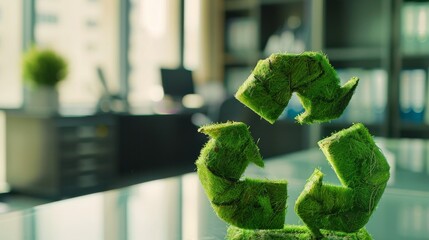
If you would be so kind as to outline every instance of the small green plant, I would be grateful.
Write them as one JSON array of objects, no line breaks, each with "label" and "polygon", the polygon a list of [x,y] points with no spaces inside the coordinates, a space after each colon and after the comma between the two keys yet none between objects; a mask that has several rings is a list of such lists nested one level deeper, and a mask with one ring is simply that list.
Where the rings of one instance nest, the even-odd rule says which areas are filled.
[{"label": "small green plant", "polygon": [[26,82],[31,86],[37,87],[40,86],[47,86],[54,87],[62,80],[67,76],[68,70],[68,65],[65,59],[60,55],[53,50],[49,49],[42,49],[35,47],[33,47],[24,54],[23,61],[23,75]]}]

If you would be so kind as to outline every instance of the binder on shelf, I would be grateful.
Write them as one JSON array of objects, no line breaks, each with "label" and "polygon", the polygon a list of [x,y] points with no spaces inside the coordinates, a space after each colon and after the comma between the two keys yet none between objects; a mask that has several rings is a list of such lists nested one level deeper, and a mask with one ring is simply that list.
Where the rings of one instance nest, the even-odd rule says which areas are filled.
[{"label": "binder on shelf", "polygon": [[[352,76],[353,78],[353,70],[350,71],[350,69],[337,69],[337,73],[339,78],[340,78],[340,83],[342,87]],[[350,117],[350,113],[354,108],[350,105],[352,105],[353,98],[357,95],[355,93],[354,95],[348,106],[346,108],[343,113],[338,119],[332,121],[335,122],[348,122],[348,120]]]},{"label": "binder on shelf", "polygon": [[376,123],[381,123],[384,119],[387,102],[387,72],[382,69],[371,69],[349,68],[336,70],[341,80],[342,85],[352,77],[355,76],[360,77],[359,86],[356,90],[348,106],[341,117],[335,121],[342,122],[353,122]]},{"label": "binder on shelf", "polygon": [[374,96],[372,93],[374,83],[371,78],[371,74],[372,70],[361,70],[358,75],[360,79],[359,83],[360,87],[357,100],[360,101],[355,105],[359,105],[358,112],[359,110],[357,117],[358,121],[366,123],[374,123],[375,121],[373,109],[374,101]]},{"label": "binder on shelf", "polygon": [[304,32],[303,28],[292,29],[288,28],[282,27],[274,33],[269,37],[264,49],[264,55],[267,56],[274,52],[279,52],[300,53],[306,50],[306,44],[303,38]]},{"label": "binder on shelf", "polygon": [[386,70],[380,69],[375,69],[370,72],[371,78],[370,82],[371,80],[372,85],[371,90],[371,96],[373,96],[374,100],[372,105],[373,107],[372,113],[374,114],[374,122],[380,123],[384,121],[387,102],[387,93],[388,83],[387,74]]},{"label": "binder on shelf", "polygon": [[[425,107],[423,115],[424,115],[424,119],[423,121],[425,125],[429,125],[429,108],[428,110],[429,104],[429,74],[427,74],[426,77],[425,81],[426,85],[425,94],[424,96],[425,100]],[[427,73],[429,73],[429,69],[425,69],[427,70]]]},{"label": "binder on shelf", "polygon": [[225,83],[226,91],[228,95],[234,95],[235,93],[238,89],[243,83],[245,81],[252,71],[252,68],[248,67],[230,67],[232,68],[228,68],[225,72]]},{"label": "binder on shelf", "polygon": [[342,85],[352,77],[355,76],[359,77],[359,86],[356,90],[348,106],[345,118],[339,120],[344,120],[347,122],[368,122],[370,111],[369,113],[370,105],[371,100],[370,99],[369,81],[368,81],[366,72],[362,69],[356,68],[349,68],[347,69],[342,69],[339,74],[341,79],[341,83]]},{"label": "binder on shelf", "polygon": [[400,74],[399,99],[400,115],[400,119],[405,122],[410,120],[411,118],[411,88],[411,74],[409,70],[402,70]]},{"label": "binder on shelf", "polygon": [[258,38],[257,31],[257,21],[249,17],[238,17],[234,18],[228,20],[227,24],[226,35],[226,46],[228,51],[233,53],[244,54],[249,51],[253,52],[257,51]]},{"label": "binder on shelf", "polygon": [[421,69],[414,69],[412,70],[403,70],[400,75],[400,96],[399,100],[400,110],[400,119],[405,122],[414,123],[423,123],[425,119],[426,91],[426,74],[425,70]]},{"label": "binder on shelf", "polygon": [[429,3],[425,2],[404,2],[401,12],[401,36],[403,52],[410,55],[417,54],[425,54],[429,53]]},{"label": "binder on shelf", "polygon": [[410,89],[411,89],[411,121],[417,123],[423,123],[424,119],[425,102],[426,80],[426,74],[425,70],[421,69],[414,69],[416,70],[411,70],[411,77],[412,81]]},{"label": "binder on shelf", "polygon": [[401,10],[401,32],[402,46],[404,53],[412,54],[417,52],[417,47],[415,35],[416,31],[416,27],[415,8],[416,8],[415,3],[405,3],[404,4]]}]

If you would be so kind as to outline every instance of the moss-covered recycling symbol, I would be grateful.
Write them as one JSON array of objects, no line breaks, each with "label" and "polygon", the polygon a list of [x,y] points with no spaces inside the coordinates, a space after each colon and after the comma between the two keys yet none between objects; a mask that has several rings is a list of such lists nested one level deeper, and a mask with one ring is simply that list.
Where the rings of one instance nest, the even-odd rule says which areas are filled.
[{"label": "moss-covered recycling symbol", "polygon": [[[285,225],[287,190],[287,180],[278,181],[259,179],[241,178],[250,161],[261,167],[265,165],[249,131],[249,127],[240,122],[227,122],[204,126],[198,130],[211,138],[203,148],[196,163],[198,175],[208,198],[218,217],[230,224],[227,234],[227,239],[372,239],[364,227],[375,209],[383,193],[389,178],[389,165],[368,131],[362,123],[355,124],[318,142],[321,149],[337,175],[342,185],[338,186],[323,183],[323,173],[317,168],[309,178],[302,192],[295,203],[295,210],[306,226]],[[274,123],[287,105],[292,93],[296,92],[306,111],[296,118],[299,123],[308,123],[329,121],[340,116],[349,102],[358,83],[358,78],[353,78],[340,88],[340,79],[324,54],[316,52],[306,52],[301,54],[273,54],[269,58],[259,61],[251,74],[236,93],[236,98],[270,123]]]}]

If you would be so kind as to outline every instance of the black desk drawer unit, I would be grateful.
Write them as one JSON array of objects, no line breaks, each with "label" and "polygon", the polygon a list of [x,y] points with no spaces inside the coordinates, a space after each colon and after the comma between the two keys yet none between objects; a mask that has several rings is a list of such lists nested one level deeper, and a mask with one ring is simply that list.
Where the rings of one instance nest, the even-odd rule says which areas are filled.
[{"label": "black desk drawer unit", "polygon": [[115,179],[116,149],[116,135],[115,118],[111,115],[67,117],[47,117],[19,114],[7,114],[6,123],[7,181],[13,191],[53,198],[63,198],[85,194],[106,189]]},{"label": "black desk drawer unit", "polygon": [[173,114],[169,115],[162,115],[120,116],[118,119],[118,153],[119,157],[118,166],[119,177],[126,178],[133,175],[143,175],[147,173],[152,173],[158,170],[178,170],[181,168],[193,170],[196,168],[194,163],[197,158],[202,147],[207,139],[205,135],[197,131],[198,127],[192,123],[192,114]]}]

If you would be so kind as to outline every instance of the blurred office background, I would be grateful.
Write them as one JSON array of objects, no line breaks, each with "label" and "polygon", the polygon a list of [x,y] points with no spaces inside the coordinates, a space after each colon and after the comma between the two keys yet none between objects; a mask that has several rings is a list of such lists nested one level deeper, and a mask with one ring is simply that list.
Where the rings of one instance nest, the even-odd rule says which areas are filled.
[{"label": "blurred office background", "polygon": [[[195,131],[202,124],[232,120],[243,121],[249,124],[263,156],[267,158],[316,146],[317,141],[355,122],[363,122],[376,137],[425,139],[429,137],[428,84],[429,48],[429,2],[401,0],[369,0],[357,1],[335,0],[229,0],[219,1],[183,0],[0,0],[0,133],[0,187],[4,191],[14,190],[14,184],[20,191],[56,197],[72,196],[116,186],[115,181],[103,182],[105,178],[123,180],[130,176],[142,176],[156,170],[184,167],[185,171],[194,171],[193,163],[206,138]],[[277,123],[270,125],[234,99],[233,94],[250,73],[258,60],[276,52],[300,53],[307,50],[324,51],[344,83],[353,76],[361,78],[359,85],[347,109],[340,118],[329,123],[308,126],[296,124],[293,118],[303,110],[295,94]],[[43,115],[28,112],[22,75],[22,54],[33,45],[41,47],[49,47],[63,55],[69,63],[69,75],[58,87],[60,107],[57,114]],[[21,179],[27,175],[39,180],[42,170],[51,171],[49,181],[59,181],[57,187],[64,183],[68,190],[30,191],[36,188]],[[185,86],[174,82],[174,75],[193,80],[189,89],[173,90]],[[162,75],[162,69],[173,69],[179,72]],[[11,172],[7,172],[7,162],[13,166]],[[107,108],[102,108],[107,93]],[[46,149],[57,149],[47,154]]]}]

